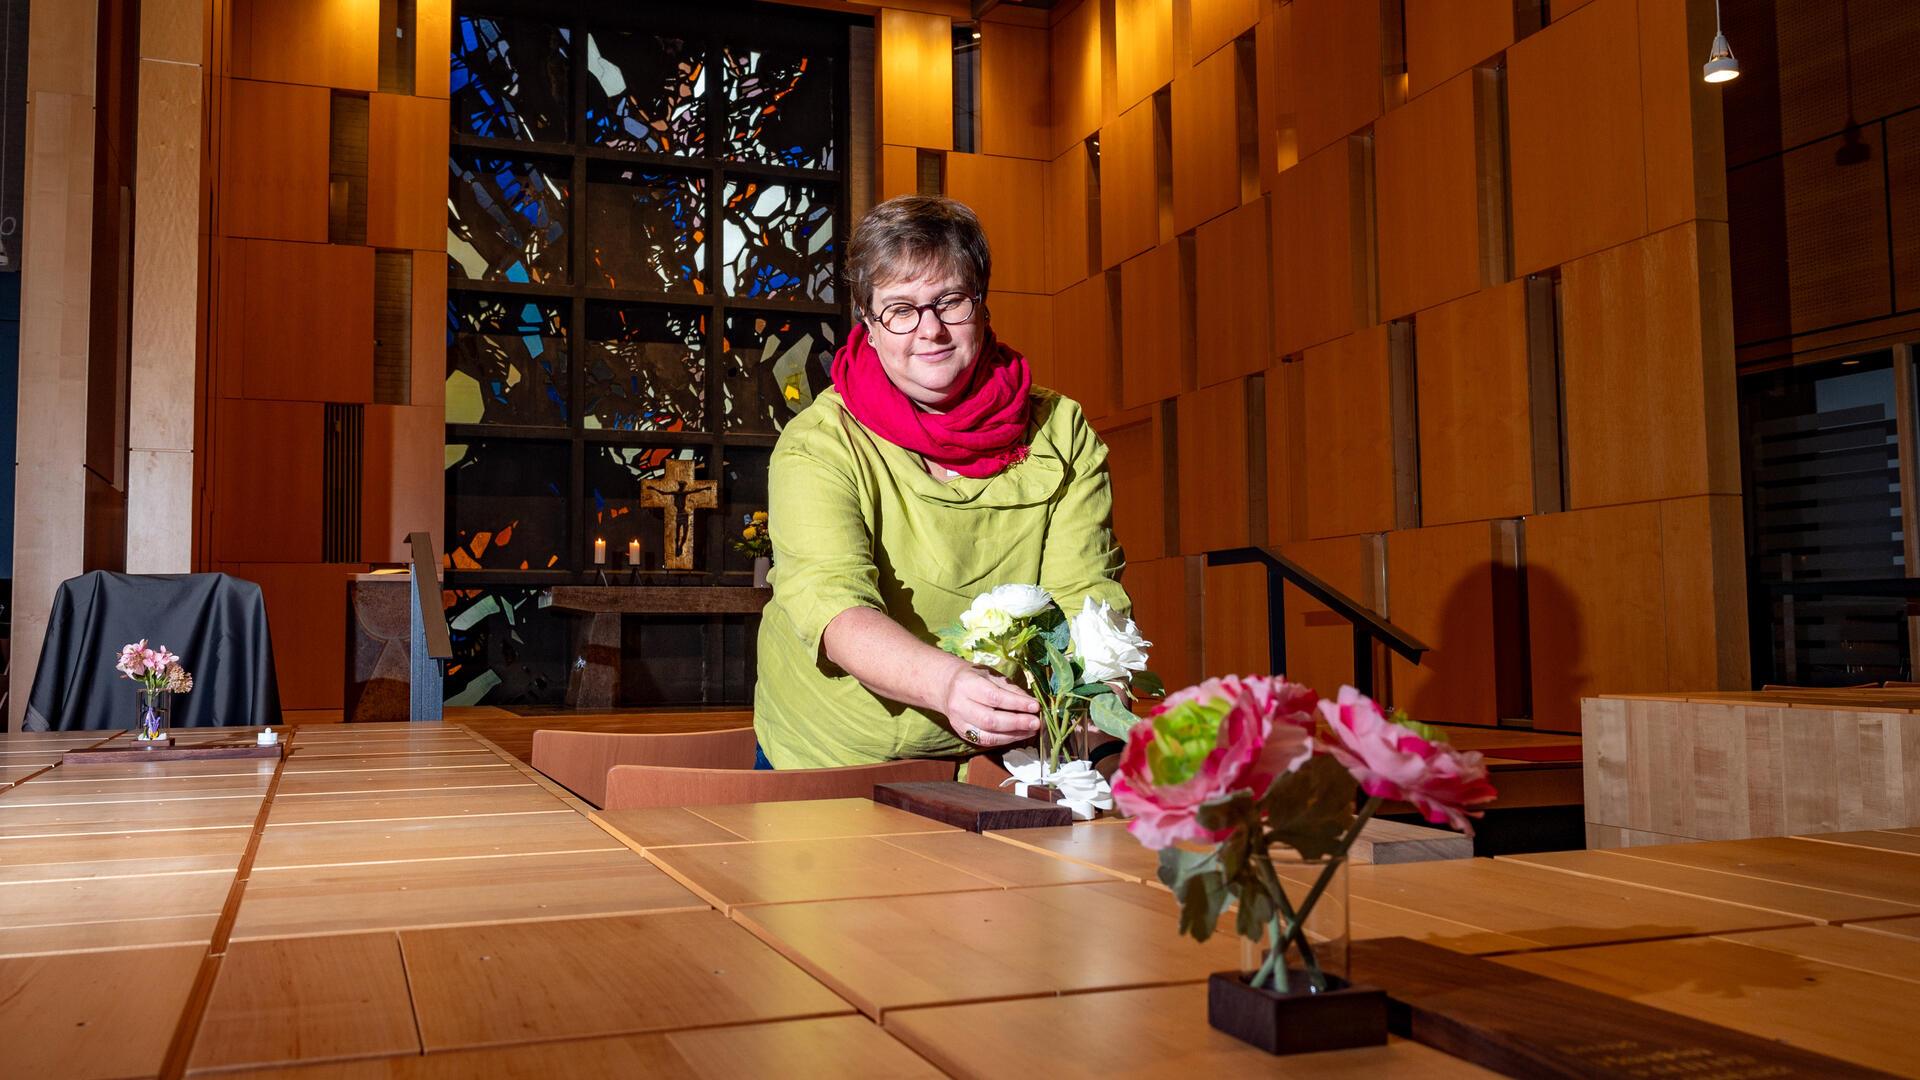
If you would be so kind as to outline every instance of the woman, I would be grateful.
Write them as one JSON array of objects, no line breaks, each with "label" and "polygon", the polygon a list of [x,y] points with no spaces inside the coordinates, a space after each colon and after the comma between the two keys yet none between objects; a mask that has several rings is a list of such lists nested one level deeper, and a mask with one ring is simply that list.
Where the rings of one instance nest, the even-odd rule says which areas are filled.
[{"label": "woman", "polygon": [[1039,728],[1037,702],[1021,688],[930,644],[982,591],[1007,583],[1040,584],[1071,613],[1090,595],[1124,613],[1130,606],[1118,582],[1124,559],[1111,531],[1106,449],[1074,402],[1032,384],[1027,361],[992,333],[986,302],[991,265],[988,243],[973,211],[950,199],[905,195],[875,207],[856,229],[849,250],[849,279],[860,319],[832,364],[833,387],[787,425],[774,452],[770,472],[770,523],[775,552],[771,599],[760,627],[755,724],[765,764],[780,768],[842,766],[909,757],[956,756],[1028,740]]}]

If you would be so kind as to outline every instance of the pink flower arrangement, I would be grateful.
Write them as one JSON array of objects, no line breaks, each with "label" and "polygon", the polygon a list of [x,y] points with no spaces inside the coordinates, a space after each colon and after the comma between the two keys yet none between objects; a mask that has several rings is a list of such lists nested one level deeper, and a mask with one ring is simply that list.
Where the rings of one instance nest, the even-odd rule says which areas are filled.
[{"label": "pink flower arrangement", "polygon": [[123,646],[117,658],[116,667],[123,677],[138,682],[147,690],[181,693],[191,692],[193,685],[192,675],[183,668],[179,657],[164,646],[150,646],[146,638],[141,641]]},{"label": "pink flower arrangement", "polygon": [[[1286,953],[1296,945],[1316,990],[1327,984],[1304,933],[1305,921],[1365,824],[1387,799],[1409,802],[1430,822],[1448,824],[1471,835],[1470,818],[1496,796],[1479,754],[1460,752],[1434,737],[1432,730],[1383,711],[1353,687],[1343,687],[1332,702],[1283,677],[1225,676],[1173,693],[1146,718],[1132,725],[1113,784],[1115,804],[1132,818],[1127,828],[1143,845],[1160,851],[1160,878],[1182,902],[1181,929],[1203,941],[1211,935],[1229,898],[1238,900],[1240,933],[1257,938],[1263,925],[1270,944],[1266,961],[1250,980],[1254,987],[1288,988]],[[1297,909],[1287,898],[1273,864],[1272,848],[1291,846],[1304,858],[1328,860]],[[1357,790],[1369,796],[1356,815]],[[1202,853],[1180,844],[1214,844]]]}]

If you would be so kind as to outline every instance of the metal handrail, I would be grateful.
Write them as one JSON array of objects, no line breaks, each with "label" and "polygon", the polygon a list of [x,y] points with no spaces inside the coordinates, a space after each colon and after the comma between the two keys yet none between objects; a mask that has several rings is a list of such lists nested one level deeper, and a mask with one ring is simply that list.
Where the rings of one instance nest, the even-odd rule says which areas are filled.
[{"label": "metal handrail", "polygon": [[1262,564],[1267,571],[1269,656],[1272,672],[1286,672],[1285,582],[1293,585],[1349,622],[1353,636],[1354,688],[1370,696],[1375,692],[1373,642],[1377,641],[1417,666],[1430,647],[1275,550],[1261,545],[1207,552],[1208,565]]},{"label": "metal handrail", "polygon": [[429,532],[412,532],[405,537],[410,553],[408,566],[410,591],[409,720],[417,722],[442,720],[444,701],[444,662],[453,656],[449,631],[440,597],[438,566]]}]

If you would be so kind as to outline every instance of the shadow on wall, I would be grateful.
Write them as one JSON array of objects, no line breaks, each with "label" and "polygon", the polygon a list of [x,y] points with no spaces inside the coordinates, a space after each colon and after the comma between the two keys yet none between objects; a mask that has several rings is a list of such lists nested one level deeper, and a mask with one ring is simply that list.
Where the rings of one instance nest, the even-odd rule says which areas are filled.
[{"label": "shadow on wall", "polygon": [[1583,622],[1574,596],[1557,573],[1537,567],[1524,569],[1489,559],[1459,577],[1448,591],[1421,667],[1427,672],[1414,683],[1395,703],[1421,719],[1489,725],[1529,718],[1542,730],[1578,730],[1580,694],[1592,692]]}]

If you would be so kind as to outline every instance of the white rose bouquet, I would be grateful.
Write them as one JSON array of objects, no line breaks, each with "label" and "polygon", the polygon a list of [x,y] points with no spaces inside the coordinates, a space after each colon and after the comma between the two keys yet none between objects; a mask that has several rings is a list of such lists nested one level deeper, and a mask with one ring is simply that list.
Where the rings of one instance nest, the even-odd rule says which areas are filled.
[{"label": "white rose bouquet", "polygon": [[1040,704],[1042,744],[1035,777],[1052,781],[1059,773],[1069,739],[1089,725],[1123,739],[1135,720],[1126,701],[1158,696],[1163,690],[1160,679],[1146,667],[1148,643],[1133,621],[1116,613],[1108,603],[1085,597],[1080,612],[1069,618],[1047,590],[1035,585],[1007,584],[978,595],[956,625],[940,632],[940,647],[951,653],[1024,682]]}]

